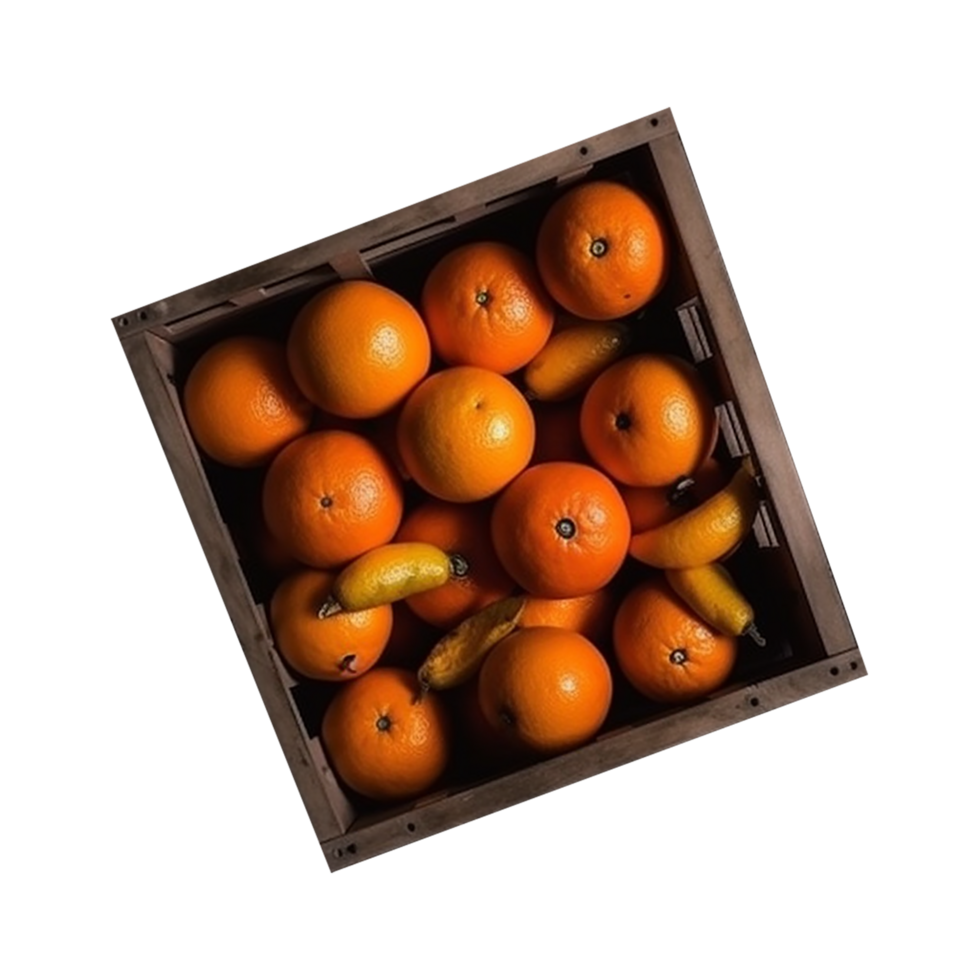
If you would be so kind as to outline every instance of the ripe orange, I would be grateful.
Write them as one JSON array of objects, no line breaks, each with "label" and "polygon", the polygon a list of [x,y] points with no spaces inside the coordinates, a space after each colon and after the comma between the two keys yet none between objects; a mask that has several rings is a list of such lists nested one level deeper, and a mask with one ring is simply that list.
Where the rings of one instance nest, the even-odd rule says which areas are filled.
[{"label": "ripe orange", "polygon": [[220,463],[235,467],[263,466],[284,446],[307,430],[312,422],[313,407],[300,391],[290,374],[284,347],[271,339],[249,336],[237,336],[215,343],[191,367],[183,392],[184,411],[193,437],[205,454]]},{"label": "ripe orange", "polygon": [[409,302],[396,293],[372,281],[351,281],[338,282],[315,295],[300,311],[291,328],[287,344],[288,364],[303,394],[322,409],[345,418],[370,418],[391,410],[428,372],[431,354],[429,337],[420,315]]},{"label": "ripe orange", "polygon": [[565,751],[586,743],[598,732],[606,718],[612,699],[612,679],[608,664],[594,645],[578,633],[552,626],[540,626],[512,633],[493,648],[481,668],[478,685],[479,703],[485,718],[504,740],[521,744],[540,753],[550,754]]},{"label": "ripe orange", "polygon": [[537,402],[532,405],[535,422],[535,442],[531,460],[532,464],[557,461],[573,461],[588,463],[589,458],[581,438],[580,425],[581,400],[553,403]]},{"label": "ripe orange", "polygon": [[609,634],[617,607],[617,598],[611,588],[604,588],[590,594],[566,599],[550,599],[534,596],[528,597],[520,622],[522,628],[537,626],[556,626],[579,633],[598,645]]},{"label": "ripe orange", "polygon": [[350,432],[331,430],[307,434],[289,445],[274,459],[266,475],[263,487],[263,514],[271,532],[296,559],[313,567],[328,568],[345,563],[376,546],[389,542],[397,531],[402,516],[403,504],[400,480],[388,460],[367,438]]},{"label": "ripe orange", "polygon": [[693,482],[688,486],[639,487],[619,486],[620,491],[630,516],[632,533],[636,534],[667,523],[697,504],[703,502],[726,486],[730,478],[728,472],[716,458],[710,456],[691,478]]},{"label": "ripe orange", "polygon": [[524,469],[530,459],[534,442],[534,419],[530,408],[517,389],[501,375],[483,368],[462,366],[450,368],[432,375],[420,384],[407,399],[398,421],[397,440],[402,461],[413,479],[428,493],[443,500],[460,503],[484,499],[496,493]]},{"label": "ripe orange", "polygon": [[394,801],[419,795],[436,782],[448,764],[451,744],[449,716],[438,695],[430,691],[420,702],[417,679],[408,671],[397,668],[377,667],[341,688],[328,707],[324,717],[321,734],[326,753],[339,777],[353,790],[369,798],[382,801]]},{"label": "ripe orange", "polygon": [[538,269],[548,291],[563,308],[580,317],[596,320],[613,320],[635,311],[650,301],[665,283],[667,271],[667,239],[663,223],[643,197],[623,184],[607,181],[593,181],[581,184],[567,192],[554,203],[545,216],[538,234],[536,252]]},{"label": "ripe orange", "polygon": [[465,574],[452,577],[447,583],[437,588],[410,596],[405,601],[415,614],[429,623],[447,631],[483,607],[510,594],[514,588],[514,583],[504,570],[494,550],[489,528],[490,508],[484,504],[455,504],[428,499],[406,516],[396,536],[397,541],[416,541],[435,545],[449,554],[462,559],[466,568]]},{"label": "ripe orange", "polygon": [[661,575],[637,586],[629,593],[616,614],[613,638],[616,658],[629,683],[647,698],[668,703],[688,701],[707,695],[723,684],[734,666],[737,649],[736,640],[719,633],[694,614],[670,588]]},{"label": "ripe orange", "polygon": [[555,462],[536,465],[523,473],[498,497],[491,519],[491,530],[496,551],[504,567],[514,580],[530,594],[547,598],[573,598],[596,591],[610,582],[624,561],[630,542],[629,516],[618,490],[606,476],[592,467],[576,463]]},{"label": "ripe orange", "polygon": [[326,571],[303,569],[289,576],[276,589],[270,602],[270,622],[277,647],[284,660],[297,672],[313,679],[328,681],[349,681],[369,670],[378,660],[385,648],[392,630],[392,606],[384,605],[359,612],[343,613],[327,618],[319,618],[318,611],[329,596],[335,575]]},{"label": "ripe orange", "polygon": [[554,310],[552,300],[541,283],[533,263],[515,248],[501,243],[485,241],[464,245],[446,254],[430,272],[423,287],[421,307],[436,353],[449,365],[472,365],[508,374],[527,364],[546,344],[553,326]]},{"label": "ripe orange", "polygon": [[718,431],[718,423],[710,396],[694,367],[674,356],[645,353],[631,356],[609,367],[590,387],[584,399],[581,414],[581,434],[587,450],[596,464],[617,481],[632,486],[667,486],[696,472],[713,451]]}]

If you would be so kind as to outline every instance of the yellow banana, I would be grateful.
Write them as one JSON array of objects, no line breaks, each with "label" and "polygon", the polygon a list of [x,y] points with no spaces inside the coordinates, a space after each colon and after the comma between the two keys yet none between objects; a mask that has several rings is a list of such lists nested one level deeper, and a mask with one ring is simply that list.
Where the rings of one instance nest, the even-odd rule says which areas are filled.
[{"label": "yellow banana", "polygon": [[435,645],[418,671],[418,678],[423,690],[431,688],[441,690],[458,686],[475,675],[485,657],[496,644],[515,629],[526,604],[526,597],[510,597],[493,602],[465,620]]},{"label": "yellow banana", "polygon": [[725,555],[738,545],[751,529],[758,507],[757,487],[749,464],[743,463],[726,487],[692,510],[667,523],[632,536],[629,552],[632,557],[658,568],[688,568],[711,563]]},{"label": "yellow banana", "polygon": [[561,401],[581,393],[608,366],[621,356],[627,346],[628,328],[621,323],[580,320],[576,318],[571,325],[553,334],[546,345],[525,368],[524,377],[525,392],[529,398],[545,401]]},{"label": "yellow banana", "polygon": [[428,543],[400,542],[380,546],[357,558],[337,575],[329,597],[319,610],[318,615],[323,618],[342,612],[357,611],[391,603],[416,593],[439,587],[447,582],[453,574],[465,574],[458,565],[459,559]]},{"label": "yellow banana", "polygon": [[682,569],[668,569],[665,573],[669,585],[704,621],[724,635],[735,637],[749,635],[759,646],[765,646],[765,641],[754,625],[754,609],[738,588],[728,571],[720,564],[712,563],[706,565]]}]

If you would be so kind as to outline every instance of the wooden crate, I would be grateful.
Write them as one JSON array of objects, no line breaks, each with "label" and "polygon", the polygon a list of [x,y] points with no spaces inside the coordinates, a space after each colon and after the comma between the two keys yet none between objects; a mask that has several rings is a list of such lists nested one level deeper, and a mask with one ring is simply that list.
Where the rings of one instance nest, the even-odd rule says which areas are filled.
[{"label": "wooden crate", "polygon": [[[666,110],[115,318],[114,323],[330,868],[337,869],[864,675],[865,669],[670,111]],[[753,536],[737,554],[738,575],[756,604],[757,620],[770,641],[764,649],[741,640],[737,669],[725,688],[692,706],[664,709],[622,691],[599,738],[581,749],[516,770],[470,772],[458,767],[424,798],[394,807],[371,805],[346,793],[327,763],[317,731],[333,686],[298,679],[280,661],[264,609],[274,584],[240,547],[240,502],[256,492],[261,475],[228,471],[199,456],[183,417],[179,393],[190,364],[217,338],[240,332],[261,332],[284,339],[296,310],[316,291],[339,279],[375,278],[417,304],[422,281],[438,257],[461,242],[486,238],[506,240],[532,254],[535,231],[550,201],[573,181],[602,176],[618,179],[647,192],[669,219],[675,260],[667,288],[637,317],[649,320],[657,349],[673,350],[694,361],[716,399],[725,449],[730,457],[751,456],[761,477],[763,499]]]}]

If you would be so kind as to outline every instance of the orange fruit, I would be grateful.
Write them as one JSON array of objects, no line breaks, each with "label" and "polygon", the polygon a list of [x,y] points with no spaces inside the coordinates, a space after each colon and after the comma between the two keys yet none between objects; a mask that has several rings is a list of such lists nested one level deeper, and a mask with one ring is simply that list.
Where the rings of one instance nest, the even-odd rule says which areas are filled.
[{"label": "orange fruit", "polygon": [[320,619],[317,612],[329,596],[335,575],[326,571],[305,569],[288,576],[274,591],[270,604],[270,623],[277,647],[284,660],[298,673],[314,679],[326,681],[349,681],[369,670],[379,659],[386,646],[392,630],[392,606],[384,605],[359,612],[343,613],[327,618]]},{"label": "orange fruit", "polygon": [[666,524],[724,488],[730,479],[728,472],[716,458],[710,457],[691,478],[692,482],[690,486],[637,487],[619,486],[620,492],[628,510],[633,534]]},{"label": "orange fruit", "polygon": [[611,703],[612,679],[608,664],[595,646],[580,634],[556,627],[540,626],[512,633],[493,648],[481,668],[478,685],[479,705],[486,719],[505,741],[523,745],[539,753],[552,754],[572,749],[591,740],[603,725]]},{"label": "orange fruit", "polygon": [[353,790],[371,799],[385,801],[407,799],[421,794],[436,782],[448,764],[450,752],[450,727],[448,713],[437,694],[430,692],[419,702],[417,678],[407,670],[379,666],[341,688],[328,707],[323,720],[321,734],[326,753],[337,775]]},{"label": "orange fruit", "polygon": [[291,376],[283,346],[270,338],[238,336],[217,342],[201,356],[190,370],[183,392],[185,416],[194,439],[205,454],[220,463],[234,467],[252,467],[264,465],[284,446],[307,430],[312,422],[313,406],[302,394]]},{"label": "orange fruit", "polygon": [[635,587],[624,600],[615,616],[613,638],[616,659],[630,684],[643,695],[654,700],[669,703],[683,702],[705,696],[721,686],[733,670],[737,649],[737,640],[719,633],[694,614],[670,588],[661,575]]},{"label": "orange fruit", "polygon": [[581,434],[587,450],[596,464],[617,481],[630,486],[668,486],[683,477],[693,475],[711,454],[717,438],[718,424],[712,401],[695,368],[681,359],[667,355],[644,353],[631,356],[611,366],[598,377],[586,393],[581,409]]},{"label": "orange fruit", "polygon": [[446,254],[429,273],[422,290],[421,307],[436,352],[448,365],[472,365],[507,374],[527,364],[546,344],[553,326],[554,306],[532,262],[515,248],[501,243],[484,241],[461,246]]},{"label": "orange fruit", "polygon": [[594,643],[601,643],[610,631],[617,607],[617,599],[611,588],[604,588],[590,594],[566,599],[549,599],[536,596],[528,596],[520,622],[522,629],[537,626],[552,626],[564,628],[581,634]]},{"label": "orange fruit", "polygon": [[514,385],[497,373],[479,367],[459,366],[433,374],[420,384],[407,399],[398,421],[397,442],[402,461],[412,478],[428,493],[443,500],[459,503],[478,501],[494,495],[524,469],[530,459],[534,442],[534,420],[530,407]]},{"label": "orange fruit", "polygon": [[578,185],[561,196],[547,212],[538,233],[536,251],[538,269],[548,291],[561,306],[577,316],[594,320],[613,320],[634,312],[651,300],[666,282],[668,250],[665,227],[655,211],[641,195],[622,184],[609,181],[594,181]]},{"label": "orange fruit", "polygon": [[432,347],[424,324],[416,309],[400,295],[374,282],[355,280],[333,284],[316,295],[302,308],[291,326],[287,344],[289,366],[304,395],[325,411],[346,418],[370,418],[391,410],[428,373]]},{"label": "orange fruit", "polygon": [[390,462],[369,440],[357,434],[338,430],[309,433],[289,445],[272,461],[263,483],[263,512],[270,531],[297,560],[314,567],[327,568],[343,564],[373,548],[390,541],[398,529],[403,510],[401,484]]},{"label": "orange fruit", "polygon": [[533,595],[548,598],[573,598],[596,591],[609,583],[623,563],[630,543],[629,515],[615,484],[595,468],[578,463],[552,462],[531,467],[514,480],[496,501],[490,522],[495,549],[505,569],[522,588]]},{"label": "orange fruit", "polygon": [[573,461],[588,463],[589,458],[581,438],[580,423],[581,400],[554,403],[537,402],[532,406],[535,422],[535,442],[531,460],[532,464],[556,461]]},{"label": "orange fruit", "polygon": [[504,570],[494,550],[489,528],[490,508],[483,504],[454,504],[436,500],[426,500],[406,516],[396,536],[397,541],[429,543],[464,561],[466,574],[454,575],[445,585],[409,596],[405,601],[415,614],[426,622],[445,630],[449,630],[486,605],[510,594],[514,588],[514,583]]}]

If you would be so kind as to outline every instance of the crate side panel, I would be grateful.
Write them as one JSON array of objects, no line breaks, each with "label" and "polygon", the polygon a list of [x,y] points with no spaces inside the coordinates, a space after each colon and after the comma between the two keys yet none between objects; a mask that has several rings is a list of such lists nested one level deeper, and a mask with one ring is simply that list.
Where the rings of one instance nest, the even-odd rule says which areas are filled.
[{"label": "crate side panel", "polygon": [[300,726],[287,693],[273,665],[268,627],[252,602],[232,544],[211,497],[196,453],[190,446],[182,418],[173,401],[173,390],[166,377],[166,363],[159,364],[150,349],[151,342],[157,349],[157,357],[166,358],[168,344],[147,334],[123,338],[123,345],[149,413],[249,665],[318,837],[340,833],[353,820],[353,813],[339,789],[329,793],[323,774],[310,752],[308,739]]},{"label": "crate side panel", "polygon": [[856,646],[855,639],[754,350],[680,138],[676,135],[649,145],[673,216],[676,230],[684,247],[734,392],[779,525],[791,553],[827,653],[833,654]]}]

